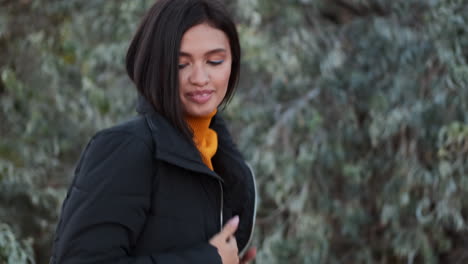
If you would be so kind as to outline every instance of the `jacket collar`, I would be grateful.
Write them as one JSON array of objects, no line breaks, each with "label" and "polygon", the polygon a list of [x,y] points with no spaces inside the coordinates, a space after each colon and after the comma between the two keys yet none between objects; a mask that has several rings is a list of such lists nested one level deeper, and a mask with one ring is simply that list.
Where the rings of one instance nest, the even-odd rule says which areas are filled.
[{"label": "jacket collar", "polygon": [[138,98],[137,111],[139,114],[144,115],[152,134],[153,140],[156,146],[155,151],[155,158],[187,169],[209,175],[223,181],[223,179],[215,172],[211,170],[204,164],[198,151],[193,143],[189,140],[177,129],[173,127],[168,120],[155,111],[149,102],[140,95]]}]

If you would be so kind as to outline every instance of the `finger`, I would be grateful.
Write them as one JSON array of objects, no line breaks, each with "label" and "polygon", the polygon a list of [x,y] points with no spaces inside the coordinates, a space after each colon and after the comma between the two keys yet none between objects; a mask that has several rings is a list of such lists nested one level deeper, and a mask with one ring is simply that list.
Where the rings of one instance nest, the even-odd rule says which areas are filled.
[{"label": "finger", "polygon": [[237,248],[237,242],[235,236],[230,236],[229,238],[228,236],[227,243],[231,245],[235,245]]},{"label": "finger", "polygon": [[[231,236],[227,242],[227,246],[230,248],[231,252],[237,256],[238,256],[239,253],[236,239],[234,236]],[[238,259],[239,260],[240,260],[239,256]]]},{"label": "finger", "polygon": [[240,264],[246,264],[251,261],[255,258],[257,253],[257,249],[254,247],[251,248],[250,247],[241,259]]},{"label": "finger", "polygon": [[226,240],[230,237],[234,235],[234,234],[237,229],[239,222],[239,218],[240,217],[236,216],[232,218],[225,224],[225,225],[223,229],[220,233],[221,236]]}]

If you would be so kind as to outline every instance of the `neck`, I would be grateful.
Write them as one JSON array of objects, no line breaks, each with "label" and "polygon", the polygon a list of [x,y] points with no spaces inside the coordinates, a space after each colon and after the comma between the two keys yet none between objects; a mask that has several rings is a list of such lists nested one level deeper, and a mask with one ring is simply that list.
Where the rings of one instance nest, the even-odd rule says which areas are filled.
[{"label": "neck", "polygon": [[199,133],[206,133],[206,132],[209,128],[209,126],[211,122],[212,117],[217,113],[217,110],[214,110],[213,112],[205,116],[186,116],[186,121],[193,131],[194,135],[193,134],[194,138],[200,135],[203,135]]},{"label": "neck", "polygon": [[191,128],[193,132],[193,140],[197,148],[201,155],[202,160],[212,171],[213,169],[211,162],[211,159],[216,152],[217,148],[217,135],[215,131],[209,128],[211,121],[212,117],[216,114],[216,110],[209,114],[210,115],[200,117],[188,116],[186,118],[187,123]]}]

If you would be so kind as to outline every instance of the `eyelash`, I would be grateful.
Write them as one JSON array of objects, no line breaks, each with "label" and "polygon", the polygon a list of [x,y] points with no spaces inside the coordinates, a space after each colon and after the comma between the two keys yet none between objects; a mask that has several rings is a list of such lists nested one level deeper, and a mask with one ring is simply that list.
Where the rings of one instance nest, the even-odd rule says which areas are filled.
[{"label": "eyelash", "polygon": [[[223,60],[219,60],[215,61],[208,61],[207,63],[213,66],[216,66],[221,64],[225,61]],[[185,68],[188,64],[180,64],[179,63],[178,68],[181,69]]]},{"label": "eyelash", "polygon": [[223,63],[225,61],[223,60],[219,60],[215,61],[208,61],[209,64],[214,65],[219,65]]}]

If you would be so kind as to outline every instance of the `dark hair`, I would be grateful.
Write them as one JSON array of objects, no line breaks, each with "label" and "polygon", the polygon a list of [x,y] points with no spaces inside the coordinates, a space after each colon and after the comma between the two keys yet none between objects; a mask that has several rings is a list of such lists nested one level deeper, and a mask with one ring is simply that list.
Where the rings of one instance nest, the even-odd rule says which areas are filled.
[{"label": "dark hair", "polygon": [[239,77],[241,51],[236,27],[224,5],[217,0],[159,0],[152,6],[143,19],[129,47],[126,58],[126,66],[129,77],[134,82],[139,93],[153,106],[155,110],[163,116],[185,135],[191,139],[192,133],[185,120],[179,95],[178,64],[181,40],[185,32],[192,27],[199,24],[206,23],[224,32],[229,40],[232,56],[231,72],[226,95],[222,102],[224,106],[231,98],[236,88]]}]

